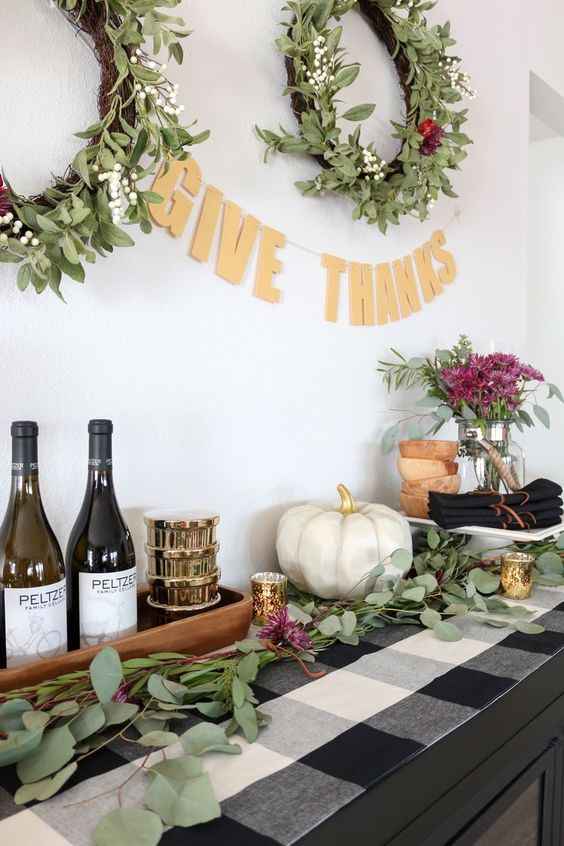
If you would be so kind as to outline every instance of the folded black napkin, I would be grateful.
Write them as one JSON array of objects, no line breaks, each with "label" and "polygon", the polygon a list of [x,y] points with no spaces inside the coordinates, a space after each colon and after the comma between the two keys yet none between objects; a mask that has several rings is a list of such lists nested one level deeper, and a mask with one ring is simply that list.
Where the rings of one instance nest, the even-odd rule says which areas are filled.
[{"label": "folded black napkin", "polygon": [[531,529],[548,527],[558,524],[562,518],[562,487],[556,483],[545,479],[538,479],[514,493],[504,494],[492,491],[456,495],[431,492],[429,496],[429,507],[430,517],[441,527],[447,529],[473,525],[514,530]]}]

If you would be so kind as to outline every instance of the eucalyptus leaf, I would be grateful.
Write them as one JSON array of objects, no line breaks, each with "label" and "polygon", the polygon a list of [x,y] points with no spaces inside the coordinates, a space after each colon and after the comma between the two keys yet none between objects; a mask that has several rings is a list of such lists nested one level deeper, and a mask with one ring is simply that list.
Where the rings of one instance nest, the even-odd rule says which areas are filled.
[{"label": "eucalyptus leaf", "polygon": [[426,396],[422,398],[415,403],[416,406],[426,408],[436,408],[440,403],[439,399],[430,395],[426,395]]},{"label": "eucalyptus leaf", "polygon": [[391,556],[391,563],[405,574],[411,569],[413,562],[413,557],[412,553],[404,549],[396,549]]},{"label": "eucalyptus leaf", "polygon": [[180,736],[180,742],[186,754],[192,756],[200,756],[210,751],[221,752],[225,752],[228,754],[238,754],[242,751],[239,745],[230,743],[224,729],[219,726],[209,723],[201,723],[189,729]]},{"label": "eucalyptus leaf", "polygon": [[52,716],[62,717],[73,716],[79,713],[80,707],[77,701],[67,700],[54,705],[50,712]]},{"label": "eucalyptus leaf", "polygon": [[260,663],[260,658],[256,652],[249,652],[244,658],[240,660],[237,666],[236,672],[241,681],[248,683],[254,681],[257,675]]},{"label": "eucalyptus leaf", "polygon": [[40,730],[45,728],[50,719],[50,715],[44,711],[26,711],[21,716],[22,722],[25,729],[32,730]]},{"label": "eucalyptus leaf", "polygon": [[103,705],[103,709],[105,717],[105,726],[107,727],[115,725],[119,725],[130,721],[139,712],[139,706],[133,703],[122,703],[112,701]]},{"label": "eucalyptus leaf", "polygon": [[451,604],[445,608],[443,614],[451,616],[459,616],[466,615],[469,609],[467,604]]},{"label": "eucalyptus leaf", "polygon": [[233,678],[232,691],[233,702],[236,707],[242,707],[245,701],[245,687],[242,681],[236,676]]},{"label": "eucalyptus leaf", "polygon": [[423,586],[427,594],[431,593],[437,589],[438,583],[436,577],[430,573],[426,573],[416,576],[413,580],[414,584],[419,586]]},{"label": "eucalyptus leaf", "polygon": [[330,637],[341,631],[342,628],[340,619],[336,614],[332,614],[319,621],[316,626],[319,632],[324,635]]},{"label": "eucalyptus leaf", "polygon": [[406,599],[415,602],[419,603],[424,599],[426,591],[424,586],[420,585],[415,587],[410,587],[404,590],[401,595],[403,599]]},{"label": "eucalyptus leaf", "polygon": [[498,590],[500,583],[500,576],[496,574],[487,572],[479,568],[475,568],[470,572],[469,579],[473,582],[480,593],[485,594],[491,594]]},{"label": "eucalyptus leaf", "polygon": [[341,615],[341,634],[348,637],[352,636],[354,632],[357,625],[357,618],[354,612],[347,610]]},{"label": "eucalyptus leaf", "polygon": [[197,703],[196,708],[203,716],[210,718],[218,718],[223,716],[228,713],[228,709],[225,703],[221,701],[217,701],[205,702],[204,701]]},{"label": "eucalyptus leaf", "polygon": [[55,775],[30,784],[24,784],[15,792],[14,801],[16,805],[25,804],[32,801],[44,801],[52,797],[60,790],[76,771],[79,766],[74,761],[60,770]]},{"label": "eucalyptus leaf", "polygon": [[18,730],[10,732],[6,739],[0,739],[0,767],[11,765],[23,759],[35,750],[41,742],[43,734],[41,729],[34,730]]},{"label": "eucalyptus leaf", "polygon": [[98,652],[90,665],[90,676],[94,690],[99,700],[103,704],[109,702],[113,697],[117,691],[123,679],[123,676],[120,657],[116,650],[110,647],[107,647]]},{"label": "eucalyptus leaf", "polygon": [[399,435],[399,425],[393,425],[386,430],[382,436],[381,447],[382,453],[387,454],[391,452],[397,443]]},{"label": "eucalyptus leaf", "polygon": [[106,720],[106,716],[103,707],[100,703],[94,703],[84,709],[79,716],[70,723],[69,727],[77,743],[82,741],[90,737],[104,727]]},{"label": "eucalyptus leaf", "polygon": [[295,604],[290,602],[287,606],[289,615],[291,619],[297,622],[304,624],[309,624],[312,620],[311,615]]},{"label": "eucalyptus leaf", "polygon": [[176,733],[172,732],[157,730],[142,735],[137,741],[140,745],[147,747],[165,747],[173,745],[179,741],[179,737]]},{"label": "eucalyptus leaf", "polygon": [[420,621],[425,627],[433,629],[441,620],[441,614],[433,609],[426,609],[419,617]]},{"label": "eucalyptus leaf", "polygon": [[542,424],[545,428],[550,429],[550,417],[547,411],[542,407],[535,403],[533,406],[533,412],[537,418]]},{"label": "eucalyptus leaf", "polygon": [[135,727],[141,736],[144,736],[152,732],[162,730],[163,725],[163,721],[156,717],[150,718],[140,718],[135,721]]},{"label": "eucalyptus leaf", "polygon": [[151,764],[149,771],[149,775],[159,774],[168,779],[182,782],[200,775],[203,773],[202,764],[200,759],[191,755],[182,756],[182,757],[167,759],[155,764]]},{"label": "eucalyptus leaf", "polygon": [[531,610],[523,606],[519,605],[514,605],[516,606],[511,606],[508,610],[509,616],[519,618],[524,617],[531,613]]},{"label": "eucalyptus leaf", "polygon": [[182,703],[187,691],[185,686],[164,677],[158,674],[151,674],[148,680],[147,687],[149,693],[157,700],[177,706]]},{"label": "eucalyptus leaf", "polygon": [[246,739],[249,743],[253,743],[257,739],[259,730],[256,713],[253,705],[249,702],[245,702],[241,708],[234,707],[234,718],[242,729]]},{"label": "eucalyptus leaf", "polygon": [[338,632],[336,636],[337,641],[348,645],[357,646],[360,641],[358,634],[354,633],[348,634],[342,632]]},{"label": "eucalyptus leaf", "polygon": [[508,622],[504,620],[497,620],[499,619],[488,617],[490,618],[481,618],[481,622],[489,626],[497,628],[505,628],[508,626]]},{"label": "eucalyptus leaf", "polygon": [[163,823],[157,814],[147,810],[134,808],[118,808],[108,813],[98,822],[92,836],[96,846],[145,846],[157,846],[163,834]]},{"label": "eucalyptus leaf", "polygon": [[247,640],[243,641],[236,641],[234,645],[240,652],[247,653],[253,651],[264,651],[265,649],[264,645],[257,640]]},{"label": "eucalyptus leaf", "polygon": [[22,716],[25,712],[33,712],[33,706],[25,700],[21,699],[12,699],[0,705],[0,732],[7,733],[20,730],[24,727]]},{"label": "eucalyptus leaf", "polygon": [[208,822],[221,816],[221,808],[214,795],[212,786],[208,775],[204,774],[184,781],[173,779],[157,773],[154,779],[146,792],[144,799],[145,805],[156,813],[166,825],[188,827]]},{"label": "eucalyptus leaf", "polygon": [[543,626],[539,624],[522,620],[516,620],[514,625],[517,630],[522,633],[531,635],[543,633],[545,630]]},{"label": "eucalyptus leaf", "polygon": [[462,634],[458,628],[454,624],[444,621],[440,621],[435,624],[433,628],[433,632],[438,639],[445,641],[455,642],[462,640]]},{"label": "eucalyptus leaf", "polygon": [[430,529],[427,534],[427,544],[431,550],[437,549],[440,544],[440,535],[434,529]]},{"label": "eucalyptus leaf", "polygon": [[369,604],[377,606],[383,606],[391,600],[392,600],[395,594],[391,591],[384,591],[382,592],[373,592],[366,596],[364,601]]},{"label": "eucalyptus leaf", "polygon": [[17,776],[23,784],[39,781],[56,772],[66,765],[74,755],[75,740],[68,726],[68,725],[49,729],[45,732],[38,747],[17,763]]},{"label": "eucalyptus leaf", "polygon": [[538,556],[535,561],[536,568],[543,574],[549,574],[553,573],[562,575],[564,569],[563,562],[560,556],[556,552],[547,551]]},{"label": "eucalyptus leaf", "polygon": [[475,593],[472,598],[476,608],[483,612],[488,612],[488,607],[484,599],[479,593]]}]

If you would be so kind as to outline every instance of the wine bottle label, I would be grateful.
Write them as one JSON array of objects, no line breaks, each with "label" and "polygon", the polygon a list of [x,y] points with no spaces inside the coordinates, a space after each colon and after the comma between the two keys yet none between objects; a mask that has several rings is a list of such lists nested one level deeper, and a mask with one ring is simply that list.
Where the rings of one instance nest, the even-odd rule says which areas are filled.
[{"label": "wine bottle label", "polygon": [[61,654],[67,651],[66,584],[64,579],[57,583],[40,587],[26,588],[5,588],[4,593],[7,667],[12,668]]},{"label": "wine bottle label", "polygon": [[135,633],[137,629],[137,602],[136,567],[127,570],[110,573],[79,573],[79,603],[81,648],[100,644]]}]

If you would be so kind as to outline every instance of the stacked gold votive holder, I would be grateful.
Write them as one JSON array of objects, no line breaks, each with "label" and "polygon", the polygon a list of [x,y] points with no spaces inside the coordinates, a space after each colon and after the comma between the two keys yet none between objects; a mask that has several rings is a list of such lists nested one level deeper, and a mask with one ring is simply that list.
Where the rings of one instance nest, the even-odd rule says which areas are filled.
[{"label": "stacked gold votive holder", "polygon": [[149,585],[148,604],[168,619],[203,611],[213,607],[220,602],[219,583],[221,572],[217,565],[219,544],[216,540],[216,529],[219,522],[219,515],[205,512],[154,511],[146,513],[144,520],[147,530],[147,541],[145,548],[148,560],[147,580]]}]

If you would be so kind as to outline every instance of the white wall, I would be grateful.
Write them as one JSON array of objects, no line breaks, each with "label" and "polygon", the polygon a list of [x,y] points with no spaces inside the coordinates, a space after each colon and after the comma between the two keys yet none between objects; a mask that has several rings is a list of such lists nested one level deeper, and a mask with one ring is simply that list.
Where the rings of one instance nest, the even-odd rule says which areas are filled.
[{"label": "white wall", "polygon": [[[564,312],[564,269],[562,255],[562,244],[564,237],[564,138],[554,138],[530,144],[529,268],[528,340],[529,355],[554,383],[564,387],[564,344],[562,336],[562,324]],[[551,428],[542,438],[528,435],[528,472],[535,476],[547,474],[562,481],[564,477],[564,443],[562,436],[564,425],[564,405],[554,400],[545,405],[552,417]]]},{"label": "white wall", "polygon": [[[395,502],[398,484],[392,457],[382,459],[376,442],[393,417],[385,410],[405,403],[405,398],[388,399],[381,387],[375,365],[392,344],[412,355],[452,343],[463,330],[484,347],[494,340],[524,352],[526,335],[528,102],[529,67],[561,89],[564,63],[559,42],[564,16],[560,0],[548,0],[533,20],[523,0],[442,0],[432,18],[451,18],[459,50],[479,92],[467,129],[476,142],[456,182],[462,218],[447,229],[448,242],[458,261],[459,277],[444,295],[405,322],[378,328],[323,323],[324,278],[316,258],[289,247],[284,253],[283,303],[276,307],[252,297],[251,276],[237,289],[186,256],[188,238],[173,242],[162,230],[89,269],[86,285],[65,284],[66,307],[49,294],[18,293],[12,270],[0,265],[2,381],[0,501],[5,501],[9,479],[9,422],[29,416],[41,422],[42,490],[49,515],[63,545],[81,500],[85,478],[86,423],[90,416],[112,416],[116,426],[116,485],[144,566],[142,512],[160,505],[217,508],[221,514],[222,564],[226,583],[245,584],[248,572],[274,564],[273,539],[277,519],[289,504],[315,497],[333,498],[336,483],[345,481],[358,497]],[[281,98],[284,71],[273,47],[282,3],[250,0],[192,0],[180,6],[195,34],[188,40],[186,65],[170,74],[179,83],[188,114],[213,131],[212,139],[196,152],[205,176],[226,195],[295,241],[361,261],[379,262],[407,254],[450,218],[455,204],[445,199],[437,204],[429,224],[408,220],[386,237],[361,223],[352,223],[346,201],[303,199],[291,183],[315,170],[311,162],[279,157],[266,167],[251,125],[292,124],[287,101]],[[19,0],[2,0],[2,66],[12,68],[0,97],[1,158],[14,187],[41,188],[49,171],[70,158],[69,129],[83,127],[92,113],[96,76],[92,61],[43,0],[27,0],[25,20]],[[345,36],[366,68],[358,84],[358,101],[376,100],[385,116],[397,114],[397,88],[382,51],[351,21]],[[384,145],[382,122],[375,120],[374,129]]]}]

